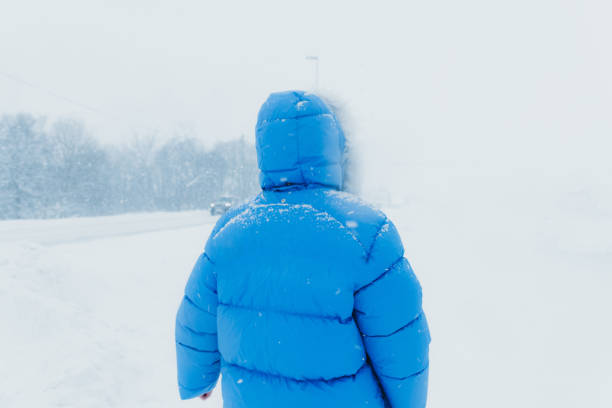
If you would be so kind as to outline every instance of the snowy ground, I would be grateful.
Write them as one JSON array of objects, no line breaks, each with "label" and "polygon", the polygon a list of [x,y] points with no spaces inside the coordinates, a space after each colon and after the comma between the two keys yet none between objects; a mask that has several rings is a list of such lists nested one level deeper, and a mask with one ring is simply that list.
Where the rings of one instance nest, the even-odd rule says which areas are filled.
[{"label": "snowy ground", "polygon": [[[186,278],[214,222],[213,218],[203,213],[183,213],[179,214],[138,214],[125,216],[43,221],[13,221],[0,223],[0,320],[3,324],[3,335],[0,341],[0,407],[158,407],[179,406],[176,388],[173,333],[174,317]],[[52,234],[50,230],[67,243],[47,245]],[[21,242],[7,242],[15,230]],[[88,238],[78,242],[79,235]]]},{"label": "snowy ground", "polygon": [[[528,196],[523,200],[506,200],[522,191],[474,196],[450,182],[438,183],[438,193],[409,198],[406,203],[386,210],[400,229],[409,257],[422,282],[433,339],[431,354],[430,407],[612,407],[612,329],[610,314],[612,307],[612,244],[609,238],[612,224],[610,209],[589,207],[597,201],[584,194]],[[49,221],[13,221],[0,223],[0,362],[0,407],[124,407],[221,406],[219,388],[211,401],[179,402],[176,386],[173,335],[174,316],[186,278],[215,220],[203,213],[149,214]],[[483,189],[475,182],[474,193]]]}]

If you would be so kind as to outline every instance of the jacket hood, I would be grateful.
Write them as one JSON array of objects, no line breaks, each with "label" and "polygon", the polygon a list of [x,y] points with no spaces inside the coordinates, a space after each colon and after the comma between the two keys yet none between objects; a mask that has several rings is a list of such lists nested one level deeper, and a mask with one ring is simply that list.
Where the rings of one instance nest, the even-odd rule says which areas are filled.
[{"label": "jacket hood", "polygon": [[256,144],[260,184],[263,190],[276,190],[304,188],[318,186],[325,186],[342,190],[345,141],[344,134],[334,113],[326,103],[316,95],[302,91],[286,91],[271,94],[260,109],[256,128]]}]

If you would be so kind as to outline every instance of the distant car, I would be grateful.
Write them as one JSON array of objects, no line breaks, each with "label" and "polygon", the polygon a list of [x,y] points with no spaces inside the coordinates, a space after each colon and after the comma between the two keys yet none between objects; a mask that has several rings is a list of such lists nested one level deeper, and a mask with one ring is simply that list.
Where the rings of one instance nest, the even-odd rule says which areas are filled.
[{"label": "distant car", "polygon": [[221,215],[227,212],[231,207],[234,201],[233,197],[221,197],[214,201],[210,205],[210,211],[211,215]]}]

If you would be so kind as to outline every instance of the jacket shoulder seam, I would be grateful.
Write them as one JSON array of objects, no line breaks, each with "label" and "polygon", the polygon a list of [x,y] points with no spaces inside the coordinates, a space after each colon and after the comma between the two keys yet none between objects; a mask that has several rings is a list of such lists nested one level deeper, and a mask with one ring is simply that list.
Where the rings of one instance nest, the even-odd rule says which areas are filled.
[{"label": "jacket shoulder seam", "polygon": [[368,263],[371,257],[372,251],[373,253],[374,246],[379,237],[384,226],[388,224],[389,222],[388,218],[385,216],[383,220],[378,227],[371,243],[366,253],[366,263]]}]

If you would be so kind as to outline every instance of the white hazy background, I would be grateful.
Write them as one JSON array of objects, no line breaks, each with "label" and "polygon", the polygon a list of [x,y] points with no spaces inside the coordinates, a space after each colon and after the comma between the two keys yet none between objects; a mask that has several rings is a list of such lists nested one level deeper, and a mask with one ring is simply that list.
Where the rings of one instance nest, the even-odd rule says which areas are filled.
[{"label": "white hazy background", "polygon": [[[573,190],[605,183],[610,174],[608,155],[612,125],[612,24],[612,3],[605,1],[517,1],[504,3],[483,1],[385,2],[353,2],[231,1],[218,3],[195,1],[21,1],[0,4],[0,113],[29,112],[50,117],[69,116],[84,119],[90,130],[104,142],[119,143],[135,134],[156,133],[163,135],[184,128],[212,145],[213,141],[234,139],[243,133],[252,138],[257,110],[270,91],[314,88],[314,63],[304,60],[306,55],[320,56],[320,89],[341,99],[357,122],[353,127],[367,154],[366,185],[368,189],[414,191],[422,182],[457,185],[446,178],[496,172],[500,177],[522,177],[545,188],[560,178]],[[440,169],[444,175],[423,172],[424,165]]]},{"label": "white hazy background", "polygon": [[[612,140],[612,3],[608,1],[449,1],[408,2],[240,1],[214,2],[169,0],[39,1],[0,2],[0,113],[29,112],[50,117],[80,117],[101,142],[116,144],[143,133],[171,134],[175,129],[188,129],[208,144],[245,135],[252,140],[257,109],[271,91],[314,88],[314,66],[305,55],[320,57],[320,90],[338,100],[350,118],[350,133],[362,154],[363,194],[384,207],[400,228],[410,258],[422,282],[433,337],[430,406],[610,407],[612,403],[610,300],[612,261]],[[64,269],[87,272],[88,261],[80,255],[111,251],[108,269],[91,266],[91,276],[107,280],[107,270],[123,271],[105,287],[126,293],[142,279],[128,274],[139,269],[129,253],[162,256],[169,241],[183,243],[181,256],[148,260],[160,280],[147,283],[160,294],[172,287],[177,296],[203,238],[201,229],[129,238],[134,251],[126,251],[122,241],[110,240],[45,248],[54,230],[43,222],[31,224],[16,221],[2,224],[0,241],[9,242],[15,234],[40,246],[10,247],[12,256],[0,261],[10,285],[18,292],[21,280],[45,275],[46,257],[63,259]],[[98,353],[95,368],[87,366],[87,351],[64,383],[61,378],[38,393],[43,403],[49,392],[55,404],[93,406],[160,406],[176,401],[171,345],[171,322],[162,329],[138,327],[115,346],[138,379],[140,394],[131,392],[130,376],[118,381],[107,358]],[[34,367],[19,373],[20,361],[0,372],[21,394],[0,394],[15,406],[27,406],[27,374],[36,371],[38,343],[26,348],[21,340],[5,343],[5,350],[17,344],[32,358]],[[139,368],[149,359],[138,350],[160,351],[165,351],[145,405],[137,396],[146,394],[150,371]],[[45,297],[10,298],[5,289],[4,319],[10,319],[9,307],[47,302]],[[166,311],[169,322],[175,306],[173,292],[161,308],[139,306],[141,313]],[[104,296],[98,305],[88,303],[88,313],[121,320],[122,312],[105,314]],[[76,273],[62,289],[65,293],[80,292],[81,279]],[[141,332],[158,342],[137,348]],[[73,235],[82,228],[70,221],[63,230]],[[23,319],[14,323],[12,333],[25,333]],[[83,325],[77,330],[85,342],[91,332]],[[88,391],[107,396],[98,401]],[[64,342],[61,332],[56,336],[58,347]],[[36,272],[19,276],[24,267]],[[93,388],[87,377],[103,385]],[[159,322],[152,314],[144,322]]]}]

